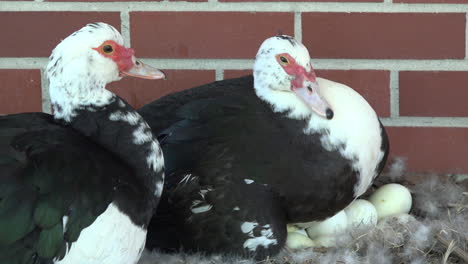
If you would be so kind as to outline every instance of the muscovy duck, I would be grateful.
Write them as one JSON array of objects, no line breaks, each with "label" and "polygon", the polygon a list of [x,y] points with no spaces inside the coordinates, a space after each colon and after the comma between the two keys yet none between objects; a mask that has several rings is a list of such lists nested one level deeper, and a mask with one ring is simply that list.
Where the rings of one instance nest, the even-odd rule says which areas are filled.
[{"label": "muscovy duck", "polygon": [[375,112],[362,96],[346,85],[315,77],[307,48],[292,37],[281,35],[265,40],[257,53],[252,76],[220,81],[165,96],[143,107],[139,111],[160,141],[166,161],[166,181],[161,203],[149,226],[147,248],[154,249],[200,251],[211,253],[223,253],[238,254],[259,259],[276,254],[284,245],[286,238],[286,224],[326,219],[341,210],[365,192],[383,168],[387,158],[389,145],[386,133]]},{"label": "muscovy duck", "polygon": [[65,38],[52,52],[46,70],[50,85],[50,96],[54,111],[52,115],[41,113],[26,113],[0,116],[0,263],[17,264],[47,264],[51,263],[70,264],[130,264],[138,261],[146,240],[147,226],[161,195],[164,177],[164,162],[161,150],[148,125],[134,109],[119,97],[105,89],[107,83],[120,80],[122,75],[153,79],[165,78],[163,73],[136,60],[133,49],[124,47],[123,38],[115,28],[105,23],[91,23]]}]

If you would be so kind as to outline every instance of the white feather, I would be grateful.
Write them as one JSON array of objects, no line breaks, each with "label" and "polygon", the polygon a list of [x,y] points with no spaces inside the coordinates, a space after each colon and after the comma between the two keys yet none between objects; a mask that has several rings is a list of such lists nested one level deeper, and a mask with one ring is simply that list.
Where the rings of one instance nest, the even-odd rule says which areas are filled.
[{"label": "white feather", "polygon": [[[159,197],[162,195],[163,189],[164,184],[163,181],[160,181],[156,183],[155,192],[154,191],[154,196]],[[164,175],[163,178],[164,180]]]},{"label": "white feather", "polygon": [[153,140],[153,135],[149,127],[145,122],[141,122],[137,128],[133,133],[134,138],[133,143],[138,144],[136,145],[141,145],[145,143],[147,143]]},{"label": "white feather", "polygon": [[127,123],[131,125],[136,125],[140,122],[142,121],[142,117],[136,112],[127,112],[118,111],[111,113],[109,117],[109,120],[114,121],[122,121]]},{"label": "white feather", "polygon": [[[329,149],[339,149],[342,155],[350,160],[357,159],[352,165],[359,173],[358,181],[354,187],[355,197],[358,197],[364,193],[377,175],[376,169],[385,154],[381,149],[382,140],[380,124],[377,116],[375,112],[365,99],[354,90],[348,86],[321,78],[317,78],[318,83],[323,97],[328,101],[334,111],[334,115],[333,119],[329,120],[324,119],[314,114],[311,115],[307,132],[312,133],[327,129],[330,133],[323,136],[321,140],[323,146]],[[344,143],[346,148],[340,150],[340,145]]]},{"label": "white feather", "polygon": [[161,152],[159,143],[157,141],[153,140],[151,144],[151,148],[147,158],[147,163],[149,168],[151,168],[155,171],[157,172],[161,171],[164,165],[164,157],[158,153],[163,153]]},{"label": "white feather", "polygon": [[211,210],[212,206],[213,205],[205,205],[198,207],[194,207],[191,209],[192,213],[196,214],[201,213],[207,212],[207,211]]},{"label": "white feather", "polygon": [[56,264],[132,264],[137,262],[144,248],[146,237],[146,230],[139,226],[136,226],[127,215],[123,214],[112,202],[105,211],[89,226],[81,231],[80,235],[77,241],[72,244],[64,259],[60,261],[55,261]]},{"label": "white feather", "polygon": [[252,184],[254,181],[255,180],[249,179],[244,179],[244,182],[247,184]]},{"label": "white feather", "polygon": [[273,237],[273,233],[269,224],[261,226],[262,230],[260,232],[261,236],[255,237],[253,231],[254,228],[258,226],[258,223],[254,222],[244,222],[241,226],[241,231],[246,234],[250,237],[243,243],[243,247],[251,251],[255,251],[259,246],[266,248],[271,245],[275,245],[279,242]]}]

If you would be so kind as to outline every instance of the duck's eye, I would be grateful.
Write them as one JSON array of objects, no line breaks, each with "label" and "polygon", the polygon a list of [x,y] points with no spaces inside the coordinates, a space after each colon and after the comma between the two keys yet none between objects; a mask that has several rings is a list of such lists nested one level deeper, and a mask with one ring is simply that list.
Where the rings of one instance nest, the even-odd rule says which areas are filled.
[{"label": "duck's eye", "polygon": [[283,64],[289,64],[289,60],[287,58],[283,56],[282,57],[281,55],[280,60]]},{"label": "duck's eye", "polygon": [[110,45],[105,45],[102,47],[102,51],[106,54],[111,54],[114,50],[112,46]]}]

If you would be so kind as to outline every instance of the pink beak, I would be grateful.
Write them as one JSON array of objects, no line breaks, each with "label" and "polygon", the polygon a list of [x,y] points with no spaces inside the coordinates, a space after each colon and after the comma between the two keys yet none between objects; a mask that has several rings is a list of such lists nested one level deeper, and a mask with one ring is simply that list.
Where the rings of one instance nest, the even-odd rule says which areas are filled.
[{"label": "pink beak", "polygon": [[139,78],[155,80],[158,79],[165,79],[166,75],[162,71],[155,68],[151,66],[144,64],[136,59],[135,56],[132,56],[133,65],[134,66],[129,69],[124,71],[121,71],[121,74],[125,75]]},{"label": "pink beak", "polygon": [[294,84],[298,82],[293,82],[292,91],[296,93],[296,95],[304,101],[311,109],[313,111],[320,116],[328,119],[332,119],[334,115],[333,111],[328,103],[320,94],[320,88],[316,80],[311,81],[309,78],[302,76],[298,78],[303,78],[302,85],[295,86]]}]

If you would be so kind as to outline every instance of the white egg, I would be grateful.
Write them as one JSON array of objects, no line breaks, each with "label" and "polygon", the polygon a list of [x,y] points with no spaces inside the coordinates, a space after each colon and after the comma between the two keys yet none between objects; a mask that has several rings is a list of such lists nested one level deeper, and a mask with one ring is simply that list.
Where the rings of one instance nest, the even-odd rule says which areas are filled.
[{"label": "white egg", "polygon": [[378,215],[376,210],[373,204],[368,201],[361,199],[357,199],[346,208],[345,207],[345,212],[347,216],[347,222],[349,227],[357,227],[361,225],[376,225],[377,223]]},{"label": "white egg", "polygon": [[320,222],[310,222],[310,225],[306,230],[310,238],[314,239],[314,238],[322,236],[328,236],[339,233],[346,229],[347,225],[347,217],[344,211],[342,210],[332,217]]},{"label": "white egg", "polygon": [[398,184],[386,184],[377,189],[370,197],[369,200],[376,208],[379,220],[385,217],[398,214],[405,214],[409,212],[411,208],[412,202],[412,198],[410,193],[408,189],[402,185]]},{"label": "white egg", "polygon": [[314,246],[314,242],[306,235],[296,232],[291,232],[287,234],[286,246],[291,249],[301,249],[305,248],[312,247]]},{"label": "white egg", "polygon": [[290,233],[288,232],[293,232],[300,229],[297,228],[299,227],[294,226],[296,225],[291,224],[287,224],[287,232]]},{"label": "white egg", "polygon": [[308,236],[307,232],[303,229],[299,229],[295,231],[294,232],[307,236]]},{"label": "white egg", "polygon": [[314,239],[313,238],[314,247],[332,247],[336,246],[336,238],[333,236],[321,236]]}]

